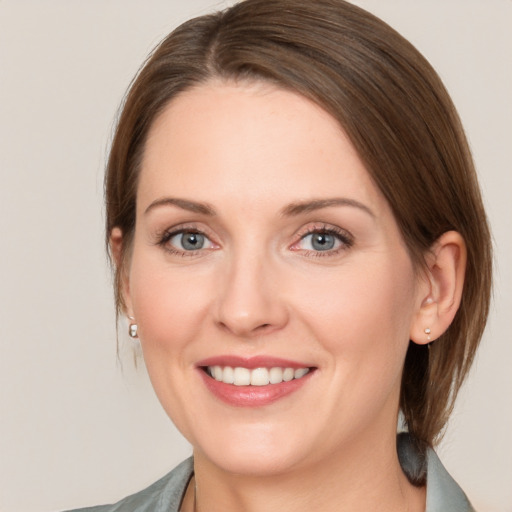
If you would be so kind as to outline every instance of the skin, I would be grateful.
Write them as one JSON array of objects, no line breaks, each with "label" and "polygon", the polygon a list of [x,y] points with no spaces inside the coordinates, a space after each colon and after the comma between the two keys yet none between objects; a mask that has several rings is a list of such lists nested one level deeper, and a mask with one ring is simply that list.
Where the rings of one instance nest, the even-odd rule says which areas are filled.
[{"label": "skin", "polygon": [[[236,84],[213,82],[185,92],[172,101],[154,123],[147,140],[138,189],[136,227],[123,289],[128,314],[135,317],[149,376],[163,407],[194,448],[195,478],[185,498],[182,510],[193,510],[195,484],[198,510],[293,510],[425,510],[425,490],[411,487],[402,472],[394,449],[401,375],[409,339],[426,344],[425,326],[431,327],[433,340],[449,325],[458,304],[464,260],[463,243],[455,232],[448,235],[433,248],[428,275],[416,273],[390,208],[368,174],[347,136],[328,113],[299,95],[264,84]],[[264,355],[291,359],[316,368],[305,385],[293,394],[264,407],[235,407],[216,399],[206,387],[196,366],[199,360],[228,353],[245,357]],[[313,250],[310,232],[333,228],[343,236],[330,251]],[[207,238],[201,250],[185,251],[179,234],[162,242],[165,234],[182,229],[203,233]],[[342,198],[349,203],[289,212],[298,202]],[[155,204],[167,197],[207,204],[214,214],[173,204]],[[116,228],[112,234],[112,249],[119,258],[123,234]]]}]

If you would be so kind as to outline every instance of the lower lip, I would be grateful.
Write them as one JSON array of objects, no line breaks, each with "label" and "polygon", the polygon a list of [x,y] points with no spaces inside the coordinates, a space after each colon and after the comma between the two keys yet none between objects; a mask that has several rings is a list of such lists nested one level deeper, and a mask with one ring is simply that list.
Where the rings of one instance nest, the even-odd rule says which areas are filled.
[{"label": "lower lip", "polygon": [[262,407],[273,403],[291,394],[299,389],[308,382],[313,370],[301,378],[277,384],[272,384],[261,386],[237,386],[217,381],[208,375],[203,369],[198,369],[206,386],[212,394],[224,402],[232,406],[245,407]]}]

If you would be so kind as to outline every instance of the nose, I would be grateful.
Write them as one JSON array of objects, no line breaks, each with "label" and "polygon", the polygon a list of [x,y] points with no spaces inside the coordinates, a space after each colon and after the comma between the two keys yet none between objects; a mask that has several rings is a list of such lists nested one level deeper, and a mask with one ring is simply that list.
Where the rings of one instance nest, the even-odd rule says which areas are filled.
[{"label": "nose", "polygon": [[223,329],[238,337],[248,338],[273,332],[283,328],[289,320],[289,314],[283,292],[282,281],[278,276],[278,271],[269,259],[254,254],[246,257],[241,256],[226,267],[221,283],[216,305],[216,322]]}]

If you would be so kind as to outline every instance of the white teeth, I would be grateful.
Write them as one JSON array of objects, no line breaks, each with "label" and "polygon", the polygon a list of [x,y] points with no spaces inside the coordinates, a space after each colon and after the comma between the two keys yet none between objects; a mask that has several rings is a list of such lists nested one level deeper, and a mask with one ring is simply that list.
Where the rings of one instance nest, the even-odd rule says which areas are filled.
[{"label": "white teeth", "polygon": [[234,372],[233,368],[229,367],[225,367],[223,371],[222,378],[222,382],[229,384],[233,384],[234,382]]},{"label": "white teeth", "polygon": [[251,371],[251,385],[257,386],[261,386],[269,384],[269,371],[265,368],[257,368]]},{"label": "white teeth", "polygon": [[241,367],[237,367],[235,368],[234,369],[234,385],[239,386],[250,385],[251,381],[251,372],[249,369]]},{"label": "white teeth", "polygon": [[294,369],[292,368],[285,368],[283,372],[283,380],[286,382],[293,380],[294,376]]},{"label": "white teeth", "polygon": [[251,370],[243,367],[222,367],[217,365],[207,367],[207,373],[216,380],[228,384],[233,384],[237,386],[245,386],[249,385],[258,386],[264,386],[270,384],[278,384],[282,382],[288,382],[294,379],[299,379],[305,376],[311,370],[308,368],[300,368],[296,369],[288,367],[286,368],[277,367],[267,368],[256,368]]},{"label": "white teeth", "polygon": [[308,373],[309,369],[307,368],[299,368],[294,371],[294,378],[297,379],[301,378],[302,377]]},{"label": "white teeth", "polygon": [[222,380],[223,372],[222,367],[218,366],[214,366],[212,370],[213,370],[213,377],[217,380]]},{"label": "white teeth", "polygon": [[283,380],[283,372],[282,368],[276,367],[274,367],[270,369],[269,376],[269,382],[272,384],[277,384],[282,382]]}]

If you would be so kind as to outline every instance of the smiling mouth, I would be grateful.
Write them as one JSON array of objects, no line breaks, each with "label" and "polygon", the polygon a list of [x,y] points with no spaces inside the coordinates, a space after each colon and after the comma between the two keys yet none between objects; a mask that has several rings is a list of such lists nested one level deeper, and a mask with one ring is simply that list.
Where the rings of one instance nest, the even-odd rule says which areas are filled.
[{"label": "smiling mouth", "polygon": [[215,365],[203,367],[203,370],[216,381],[237,386],[264,386],[297,380],[302,378],[309,373],[314,368],[305,367],[301,368],[281,367],[272,367],[268,368],[262,367],[251,369],[243,367],[236,367]]}]

